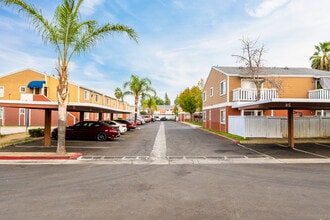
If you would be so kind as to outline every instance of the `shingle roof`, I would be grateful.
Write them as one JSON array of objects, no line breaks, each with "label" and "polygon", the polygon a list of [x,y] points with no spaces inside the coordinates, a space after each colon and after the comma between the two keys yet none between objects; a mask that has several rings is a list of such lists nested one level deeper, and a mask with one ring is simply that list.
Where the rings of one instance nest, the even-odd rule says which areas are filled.
[{"label": "shingle roof", "polygon": [[[307,68],[275,67],[263,67],[263,74],[261,75],[274,76],[293,76],[298,77],[296,76],[313,77],[317,78],[322,77],[330,77],[330,72],[328,71],[324,71],[313,69]],[[241,67],[219,66],[214,66],[211,68],[213,68],[227,75],[246,76],[247,74],[245,70],[245,68]]]}]

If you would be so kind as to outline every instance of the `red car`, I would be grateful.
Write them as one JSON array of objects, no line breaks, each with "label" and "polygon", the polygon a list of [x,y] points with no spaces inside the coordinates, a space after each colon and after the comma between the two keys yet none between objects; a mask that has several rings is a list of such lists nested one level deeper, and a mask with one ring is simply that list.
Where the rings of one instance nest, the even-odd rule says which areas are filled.
[{"label": "red car", "polygon": [[[105,141],[109,139],[113,139],[120,136],[120,134],[119,127],[109,125],[103,122],[95,121],[82,121],[66,128],[66,139],[95,139],[99,141]],[[52,138],[57,140],[58,136],[58,128],[55,128],[52,132]]]},{"label": "red car", "polygon": [[136,128],[136,123],[135,125],[134,121],[127,120],[123,119],[117,119],[113,120],[115,121],[126,124],[127,126],[127,130],[134,129]]}]

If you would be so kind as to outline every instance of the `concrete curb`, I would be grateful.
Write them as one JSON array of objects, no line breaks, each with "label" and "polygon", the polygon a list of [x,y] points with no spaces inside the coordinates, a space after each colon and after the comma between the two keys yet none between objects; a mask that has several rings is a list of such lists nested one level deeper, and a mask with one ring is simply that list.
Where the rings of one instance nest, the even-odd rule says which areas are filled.
[{"label": "concrete curb", "polygon": [[60,155],[55,153],[46,153],[24,152],[1,152],[0,155],[0,160],[73,160],[77,159],[83,155],[82,153],[68,153],[64,155]]}]

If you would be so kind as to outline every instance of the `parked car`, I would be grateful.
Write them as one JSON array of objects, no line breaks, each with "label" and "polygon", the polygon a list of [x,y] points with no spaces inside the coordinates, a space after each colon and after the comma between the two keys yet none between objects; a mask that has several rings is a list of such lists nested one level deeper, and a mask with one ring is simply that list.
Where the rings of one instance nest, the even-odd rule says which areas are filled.
[{"label": "parked car", "polygon": [[[66,138],[69,139],[95,139],[99,141],[105,141],[109,139],[113,139],[120,136],[119,126],[112,126],[103,122],[97,121],[83,121],[75,124],[66,128]],[[54,128],[52,132],[52,138],[57,140],[58,136],[58,128]]]},{"label": "parked car", "polygon": [[117,119],[113,120],[115,121],[126,124],[127,126],[127,130],[134,129],[136,128],[136,123],[135,125],[134,121],[127,120],[123,119]]},{"label": "parked car", "polygon": [[146,123],[152,122],[153,121],[152,117],[148,115],[141,116],[144,118],[144,119]]},{"label": "parked car", "polygon": [[117,126],[119,127],[119,130],[121,134],[123,134],[127,132],[127,126],[126,124],[115,121],[109,120],[103,120],[100,122],[104,122],[110,125]]}]

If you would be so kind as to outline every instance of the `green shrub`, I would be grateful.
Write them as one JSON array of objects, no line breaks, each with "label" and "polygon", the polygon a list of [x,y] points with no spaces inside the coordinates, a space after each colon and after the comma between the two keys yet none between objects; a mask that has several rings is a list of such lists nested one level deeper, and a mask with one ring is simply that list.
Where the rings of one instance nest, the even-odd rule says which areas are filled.
[{"label": "green shrub", "polygon": [[32,137],[40,137],[44,136],[44,129],[42,128],[38,128],[36,129],[32,129],[28,130],[28,132],[31,138]]}]

